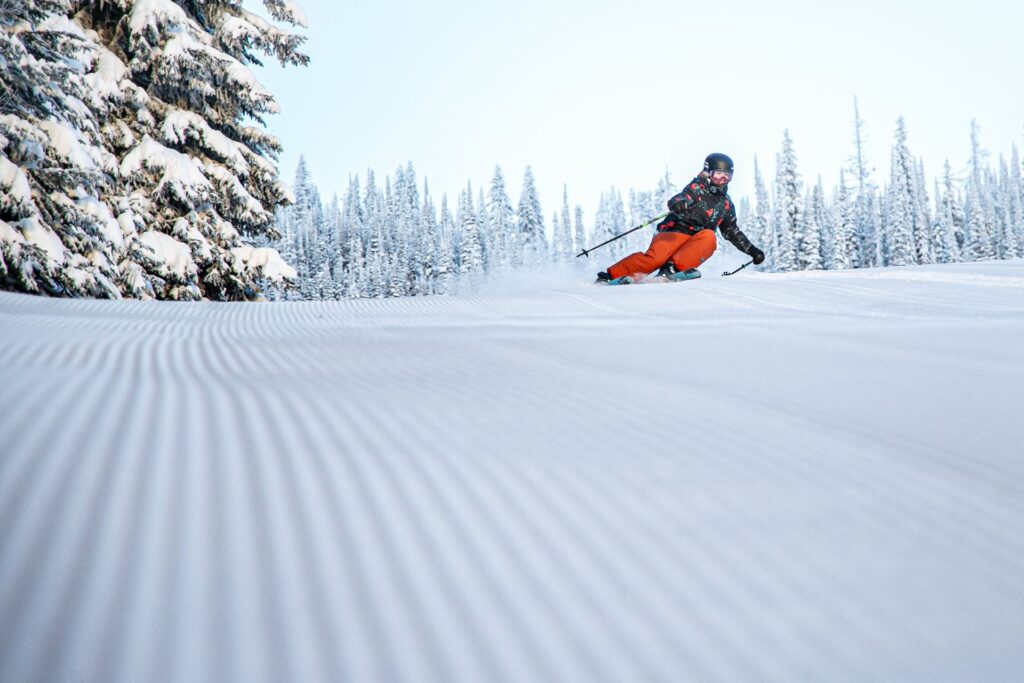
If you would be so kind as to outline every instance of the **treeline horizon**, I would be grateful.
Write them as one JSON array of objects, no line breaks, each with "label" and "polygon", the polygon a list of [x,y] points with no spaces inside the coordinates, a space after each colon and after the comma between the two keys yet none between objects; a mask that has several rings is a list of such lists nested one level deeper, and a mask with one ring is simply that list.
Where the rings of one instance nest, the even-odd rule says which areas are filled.
[{"label": "treeline horizon", "polygon": [[[298,272],[297,288],[271,288],[271,298],[331,299],[464,293],[474,291],[488,276],[572,260],[578,253],[667,211],[666,202],[689,178],[674,179],[666,169],[652,189],[621,191],[613,187],[602,193],[590,221],[580,204],[571,203],[564,184],[560,207],[546,212],[542,207],[530,165],[525,170],[517,204],[513,207],[502,168],[498,164],[486,189],[469,181],[452,206],[444,193],[436,204],[425,177],[420,184],[411,161],[378,184],[374,171],[351,177],[343,197],[324,202],[302,157],[295,174],[295,204],[277,210],[280,241],[271,243]],[[806,185],[788,128],[777,153],[774,177],[766,180],[754,158],[754,197],[736,197],[741,228],[768,256],[759,269],[771,272],[878,267],[1024,257],[1024,185],[1018,148],[1013,144],[1009,162],[1001,153],[995,168],[981,145],[977,122],[970,125],[971,153],[965,178],[954,175],[947,159],[940,177],[927,178],[923,161],[908,149],[906,124],[902,116],[896,122],[888,176],[880,187],[864,150],[864,123],[855,104],[851,164],[841,169],[837,185],[827,190],[821,181]],[[603,248],[589,264],[609,263],[630,252],[646,249],[654,228],[638,231]]]}]

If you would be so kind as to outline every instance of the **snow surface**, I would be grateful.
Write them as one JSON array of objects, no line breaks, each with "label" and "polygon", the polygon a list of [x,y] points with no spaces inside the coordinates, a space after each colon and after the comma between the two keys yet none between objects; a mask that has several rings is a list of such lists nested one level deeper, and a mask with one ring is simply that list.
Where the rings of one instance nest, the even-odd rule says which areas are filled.
[{"label": "snow surface", "polygon": [[1020,681],[1024,669],[1024,261],[860,271],[739,275],[652,286],[598,287],[555,274],[520,289],[466,297],[251,304],[62,301],[0,293],[0,681],[259,681],[264,680],[557,681]]}]

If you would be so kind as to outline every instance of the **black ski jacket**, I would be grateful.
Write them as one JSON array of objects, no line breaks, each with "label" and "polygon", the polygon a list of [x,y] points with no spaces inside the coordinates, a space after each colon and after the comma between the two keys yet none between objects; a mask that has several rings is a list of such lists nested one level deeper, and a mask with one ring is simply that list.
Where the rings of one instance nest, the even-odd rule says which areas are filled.
[{"label": "black ski jacket", "polygon": [[670,215],[657,225],[657,230],[695,234],[702,230],[720,228],[723,236],[742,252],[749,255],[753,245],[743,232],[738,228],[734,204],[727,192],[727,186],[715,186],[702,175],[698,175],[689,183],[685,189],[668,200]]}]

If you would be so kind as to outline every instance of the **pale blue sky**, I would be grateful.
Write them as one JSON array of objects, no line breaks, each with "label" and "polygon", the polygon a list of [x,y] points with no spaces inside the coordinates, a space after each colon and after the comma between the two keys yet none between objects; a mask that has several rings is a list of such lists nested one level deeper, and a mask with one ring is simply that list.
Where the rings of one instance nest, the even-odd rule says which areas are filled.
[{"label": "pale blue sky", "polygon": [[590,221],[603,188],[650,189],[667,166],[678,184],[690,179],[710,151],[730,153],[738,166],[733,195],[751,195],[754,155],[770,177],[785,128],[789,127],[805,181],[821,175],[830,187],[852,151],[853,96],[857,94],[878,184],[887,180],[895,119],[906,116],[911,152],[924,158],[929,180],[939,173],[947,156],[959,170],[968,156],[970,120],[978,118],[984,146],[996,155],[1024,146],[1024,96],[1020,74],[1024,61],[1024,4],[1007,0],[985,3],[983,12],[959,2],[859,0],[839,6],[809,0],[704,2],[527,0],[478,2],[443,0],[420,2],[299,0],[310,22],[306,49],[313,61],[308,68],[263,68],[258,75],[277,97],[283,113],[269,118],[269,129],[283,139],[282,174],[290,183],[300,154],[304,154],[323,196],[343,193],[349,175],[372,169],[381,177],[410,159],[436,199],[445,191],[450,199],[471,180],[475,189],[489,181],[496,163],[503,167],[513,202],[517,201],[526,164],[533,165],[546,219],[561,205],[562,182],[568,183],[571,203],[582,205]]}]

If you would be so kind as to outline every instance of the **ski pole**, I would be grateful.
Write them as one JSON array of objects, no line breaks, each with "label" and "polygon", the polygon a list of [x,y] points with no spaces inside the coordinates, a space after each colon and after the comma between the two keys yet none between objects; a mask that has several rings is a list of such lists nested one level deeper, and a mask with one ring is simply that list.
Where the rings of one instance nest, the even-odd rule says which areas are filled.
[{"label": "ski pole", "polygon": [[723,272],[721,276],[730,276],[736,273],[745,268],[753,263],[753,260],[752,260],[745,263],[735,270],[728,272]]},{"label": "ski pole", "polygon": [[663,218],[669,215],[667,211],[666,213],[650,219],[646,222],[611,238],[589,249],[583,249],[580,254],[577,254],[576,257],[585,256],[589,257],[589,252],[593,251],[601,247],[649,225],[654,222]]}]

